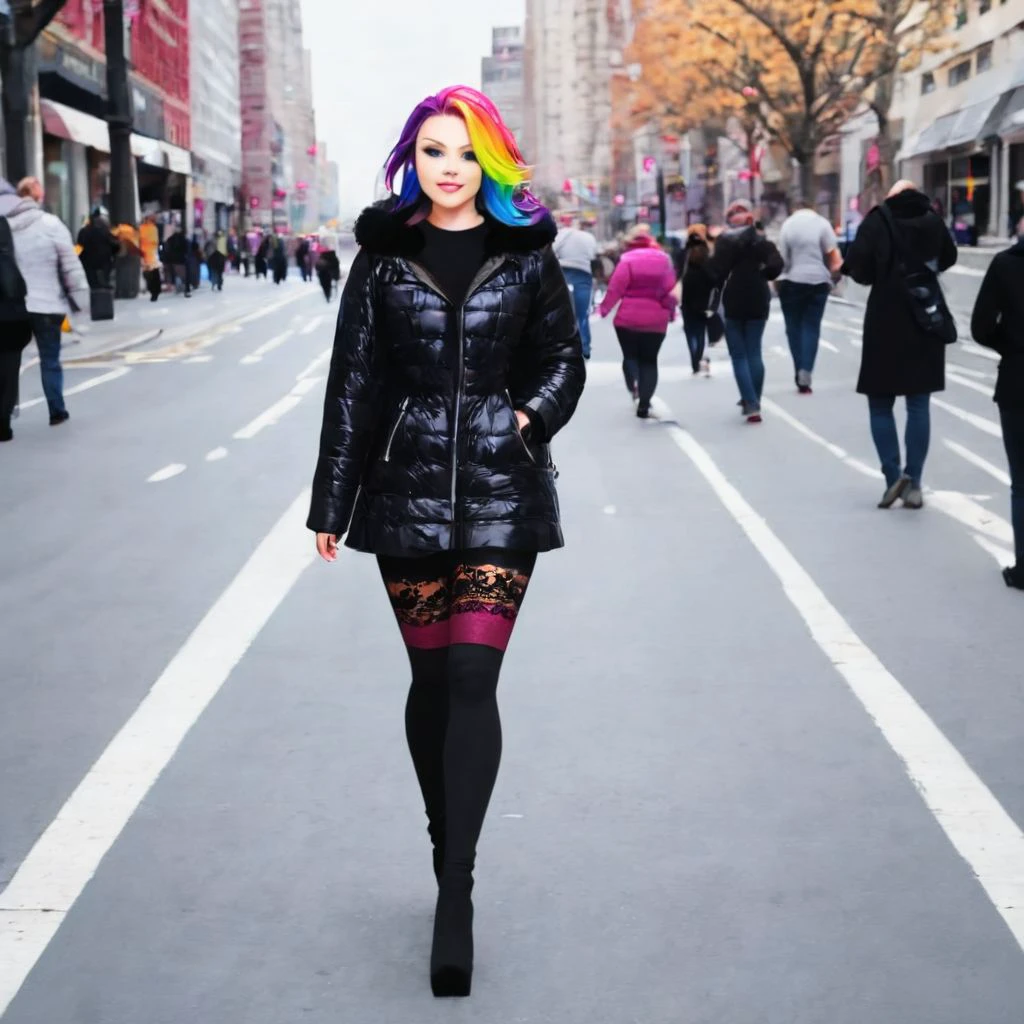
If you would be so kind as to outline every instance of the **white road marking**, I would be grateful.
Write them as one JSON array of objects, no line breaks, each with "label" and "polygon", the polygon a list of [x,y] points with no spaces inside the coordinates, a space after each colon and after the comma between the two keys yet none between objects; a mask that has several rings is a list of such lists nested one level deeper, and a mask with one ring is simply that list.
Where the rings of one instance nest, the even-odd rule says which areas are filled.
[{"label": "white road marking", "polygon": [[[124,376],[130,372],[130,367],[119,367],[104,374],[74,386],[65,391],[65,396],[75,395]],[[43,403],[46,398],[40,397],[20,403],[20,409],[27,409]]]},{"label": "white road marking", "polygon": [[309,335],[318,329],[324,318],[322,315],[320,316],[314,316],[310,321],[300,332],[302,335]]},{"label": "white road marking", "polygon": [[827,340],[822,338],[820,341],[820,346],[825,349],[834,353],[839,353],[840,349],[835,345]]},{"label": "white road marking", "polygon": [[975,539],[981,548],[993,557],[1000,566],[1011,566],[1015,564],[1015,553],[1009,548],[1001,547],[984,537],[979,535],[975,535]]},{"label": "white road marking", "polygon": [[617,510],[615,505],[606,505],[603,509],[604,514],[609,515],[615,515]]},{"label": "white road marking", "polygon": [[769,348],[772,354],[778,357],[785,357],[787,353],[783,346],[779,345],[773,345]]},{"label": "white road marking", "polygon": [[303,396],[313,390],[320,382],[325,379],[321,376],[309,376],[298,379],[292,390],[291,394],[299,396]]},{"label": "white road marking", "polygon": [[984,432],[998,438],[1003,438],[1000,426],[997,422],[964,410],[933,395],[932,404]]},{"label": "white road marking", "polygon": [[963,857],[1020,947],[1024,950],[1024,834],[955,747],[850,626],[787,547],[721,471],[706,450],[677,423],[665,425],[675,443],[698,470],[781,583],[782,591],[807,625],[813,639],[840,673],[903,765],[912,784],[957,851]]},{"label": "white road marking", "polygon": [[23,861],[0,898],[0,1012],[2,1016],[103,859],[191,729],[297,580],[314,559],[314,549],[304,525],[310,491],[304,489],[272,528],[164,670],[145,698],[94,764]]},{"label": "white road marking", "polygon": [[963,387],[973,390],[987,397],[991,398],[993,394],[993,389],[991,385],[983,385],[979,384],[975,381],[961,375],[959,372],[949,368],[947,371],[947,378]]},{"label": "white road marking", "polygon": [[967,375],[978,379],[982,379],[991,381],[995,381],[997,375],[966,367],[958,363],[949,362],[947,365],[958,373]]},{"label": "white road marking", "polygon": [[999,354],[992,350],[983,347],[973,342],[964,340],[960,344],[960,350],[969,354],[983,358],[990,361],[999,362],[1001,358]]},{"label": "white road marking", "polygon": [[943,439],[944,445],[949,449],[1005,485],[1010,486],[1011,482],[1008,473],[964,446],[954,441],[947,439]]},{"label": "white road marking", "polygon": [[221,446],[210,451],[205,457],[205,461],[212,462],[221,460],[227,457],[229,453],[227,448]]},{"label": "white road marking", "polygon": [[272,314],[287,305],[299,299],[305,298],[314,293],[301,291],[290,295],[278,302],[262,308],[233,322],[240,327]]},{"label": "white road marking", "polygon": [[193,364],[209,363],[215,358],[211,355],[196,355],[185,359],[183,362]]},{"label": "white road marking", "polygon": [[858,336],[862,336],[862,329],[861,327],[826,319],[822,319],[822,326],[828,328],[840,330],[854,334]]},{"label": "white road marking", "polygon": [[862,349],[863,345],[862,340],[859,338],[852,337],[848,339],[852,347],[858,349]]},{"label": "white road marking", "polygon": [[147,482],[153,483],[165,481],[183,473],[188,467],[184,464],[173,463],[168,465],[154,473],[147,478]]},{"label": "white road marking", "polygon": [[320,367],[330,359],[333,349],[329,348],[322,352],[304,369],[299,373],[296,379],[300,380],[315,373]]},{"label": "white road marking", "polygon": [[263,356],[274,350],[286,342],[295,333],[293,329],[288,329],[272,338],[252,352],[241,359],[242,364],[252,364],[261,361]]},{"label": "white road marking", "polygon": [[984,276],[984,271],[979,269],[958,264],[956,264],[946,269],[945,273],[949,273],[959,275],[979,278]]},{"label": "white road marking", "polygon": [[880,470],[871,467],[855,457],[849,455],[846,450],[834,444],[812,430],[782,407],[770,399],[762,398],[762,408],[770,412],[772,416],[785,422],[808,439],[824,448],[851,468],[870,478],[880,480],[884,478]]}]

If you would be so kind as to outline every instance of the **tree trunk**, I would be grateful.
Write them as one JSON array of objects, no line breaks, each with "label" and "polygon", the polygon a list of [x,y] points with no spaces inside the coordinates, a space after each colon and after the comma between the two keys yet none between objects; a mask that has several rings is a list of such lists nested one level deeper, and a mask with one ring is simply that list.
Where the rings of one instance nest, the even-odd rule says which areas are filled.
[{"label": "tree trunk", "polygon": [[[130,225],[137,228],[135,209],[136,168],[131,146],[133,119],[128,86],[128,71],[124,48],[124,21],[122,0],[104,0],[104,18],[107,84],[108,92],[108,125],[111,154],[110,214],[112,225]],[[140,291],[140,262],[137,254],[129,252],[122,245],[122,252],[118,255],[116,269],[116,297],[121,298],[135,298]]]},{"label": "tree trunk", "polygon": [[807,156],[799,155],[794,156],[798,163],[799,171],[799,199],[806,202],[814,202],[815,196],[814,153]]}]

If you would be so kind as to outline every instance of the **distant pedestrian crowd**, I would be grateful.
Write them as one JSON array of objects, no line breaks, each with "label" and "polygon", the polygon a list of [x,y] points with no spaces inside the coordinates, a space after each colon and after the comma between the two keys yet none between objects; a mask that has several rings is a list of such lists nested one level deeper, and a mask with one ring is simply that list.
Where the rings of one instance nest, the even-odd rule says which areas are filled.
[{"label": "distant pedestrian crowd", "polygon": [[[658,357],[670,323],[680,314],[694,376],[712,374],[706,346],[725,340],[739,396],[738,409],[749,424],[761,424],[765,368],[762,345],[774,288],[780,305],[793,364],[793,382],[800,395],[810,395],[827,299],[844,276],[871,288],[866,308],[857,391],[867,398],[870,431],[886,482],[879,508],[924,506],[923,478],[930,437],[930,395],[945,388],[946,346],[957,339],[957,324],[946,304],[938,275],[957,262],[957,241],[935,204],[910,181],[896,183],[885,200],[864,217],[852,210],[840,238],[828,220],[808,205],[787,217],[775,242],[769,238],[749,201],[737,200],[726,209],[725,224],[717,230],[693,223],[682,241],[659,244],[648,225],[639,223],[603,249],[581,224],[566,216],[553,247],[574,297],[585,357],[590,358],[590,312],[611,315],[621,350],[624,381],[640,419],[654,416],[651,405],[658,379]],[[973,339],[1002,355],[995,395],[1012,482],[1011,517],[1015,540],[1015,564],[1002,572],[1008,586],[1024,590],[1024,218],[1016,225],[1016,244],[993,259],[978,296],[971,325]],[[907,414],[902,450],[893,410],[902,396]]]},{"label": "distant pedestrian crowd", "polygon": [[146,216],[138,231],[126,226],[111,226],[106,210],[96,206],[74,240],[63,221],[43,209],[44,191],[38,179],[26,178],[15,187],[0,177],[0,443],[13,440],[12,419],[17,410],[22,352],[34,338],[37,344],[42,385],[52,426],[59,426],[71,418],[65,403],[61,357],[62,336],[70,327],[68,315],[84,314],[95,320],[113,319],[118,256],[124,252],[139,257],[142,279],[153,303],[166,291],[190,297],[206,277],[213,292],[222,292],[227,272],[266,279],[269,273],[277,285],[287,278],[290,259],[295,261],[304,282],[318,280],[328,303],[336,292],[342,275],[333,237],[306,236],[289,239],[279,235],[219,230],[204,242],[197,233],[190,237],[179,224],[163,237],[155,214]]}]

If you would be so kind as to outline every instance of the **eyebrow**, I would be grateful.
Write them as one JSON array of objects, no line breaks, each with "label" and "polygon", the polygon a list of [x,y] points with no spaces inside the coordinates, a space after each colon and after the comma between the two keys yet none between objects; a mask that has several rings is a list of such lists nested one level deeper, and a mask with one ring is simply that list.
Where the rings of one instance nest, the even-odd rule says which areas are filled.
[{"label": "eyebrow", "polygon": [[[431,142],[443,148],[447,148],[445,144],[437,140],[426,137],[422,140],[425,142]],[[473,148],[471,143],[458,148],[463,149],[469,149]]]}]

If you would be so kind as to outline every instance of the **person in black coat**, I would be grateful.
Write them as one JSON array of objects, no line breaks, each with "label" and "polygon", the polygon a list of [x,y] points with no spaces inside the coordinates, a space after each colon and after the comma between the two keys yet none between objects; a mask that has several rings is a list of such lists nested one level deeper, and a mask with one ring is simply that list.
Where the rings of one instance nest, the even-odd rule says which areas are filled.
[{"label": "person in black coat", "polygon": [[[435,996],[469,996],[473,966],[472,903],[476,849],[500,763],[501,727],[496,695],[501,665],[539,553],[563,546],[550,443],[573,416],[585,382],[585,365],[574,306],[552,245],[557,231],[552,218],[527,189],[528,168],[492,103],[476,90],[457,85],[423,101],[412,114],[388,163],[384,182],[391,189],[397,174],[414,166],[416,190],[363,212],[356,223],[357,252],[344,288],[326,391],[322,429],[308,520],[322,558],[334,562],[342,533],[348,547],[375,554],[413,669],[405,715],[407,736],[429,823],[438,888],[429,979]],[[500,165],[488,151],[466,159],[472,144],[461,109],[468,106],[506,148]],[[508,174],[511,167],[518,181],[514,191],[502,193],[491,173]]]},{"label": "person in black coat", "polygon": [[765,373],[762,351],[762,341],[769,314],[771,294],[768,282],[777,278],[784,268],[784,261],[779,251],[755,222],[751,204],[745,200],[736,200],[730,206],[726,215],[729,228],[718,237],[709,270],[717,281],[723,282],[722,300],[726,339],[740,396],[741,411],[749,423],[761,423],[761,402]]},{"label": "person in black coat", "polygon": [[704,225],[691,225],[685,245],[681,251],[678,270],[681,282],[681,305],[683,328],[690,354],[692,370],[695,376],[703,370],[706,376],[710,376],[710,360],[704,357],[708,325],[708,312],[711,307],[711,299],[715,286],[715,279],[710,270],[710,249],[708,245]]},{"label": "person in black coat", "polygon": [[283,238],[278,237],[273,241],[270,259],[270,265],[275,285],[282,283],[286,280],[288,272],[288,260],[286,246]]},{"label": "person in black coat", "polygon": [[[922,329],[916,320],[891,231],[897,230],[905,248],[938,273],[957,263],[957,248],[941,218],[933,211],[929,199],[909,180],[895,184],[883,204],[894,222],[892,229],[880,206],[873,209],[865,218],[843,264],[842,272],[861,284],[871,287],[865,314],[861,367],[856,391],[868,397],[871,431],[887,486],[878,507],[889,508],[901,497],[906,507],[917,509],[923,506],[921,481],[930,438],[930,395],[945,388],[945,347],[942,340]],[[897,396],[905,396],[907,411],[905,467],[901,463],[901,453],[893,409]]]},{"label": "person in black coat", "polygon": [[264,235],[261,239],[256,251],[254,263],[255,269],[255,275],[258,279],[267,277],[268,265],[271,243],[270,236]]},{"label": "person in black coat", "polygon": [[76,242],[81,248],[80,259],[85,270],[90,288],[103,289],[111,287],[115,258],[121,245],[113,234],[101,208],[96,208],[91,213],[89,223],[80,230]]},{"label": "person in black coat", "polygon": [[340,281],[341,275],[340,263],[337,254],[334,250],[328,249],[320,252],[316,264],[316,272],[326,299],[330,303],[335,284]]},{"label": "person in black coat", "polygon": [[1011,515],[1015,547],[1015,565],[1003,570],[1004,579],[1008,586],[1024,590],[1024,218],[1017,224],[1018,240],[1013,247],[995,256],[987,271],[978,294],[971,321],[972,335],[978,343],[993,349],[1001,355],[994,399],[999,408],[1004,444],[1006,449],[1011,479]]}]

